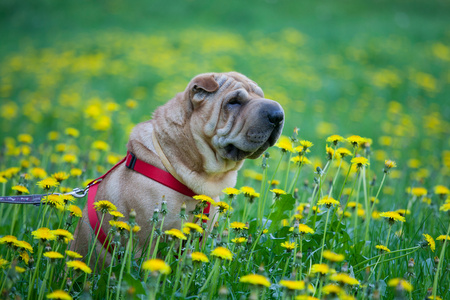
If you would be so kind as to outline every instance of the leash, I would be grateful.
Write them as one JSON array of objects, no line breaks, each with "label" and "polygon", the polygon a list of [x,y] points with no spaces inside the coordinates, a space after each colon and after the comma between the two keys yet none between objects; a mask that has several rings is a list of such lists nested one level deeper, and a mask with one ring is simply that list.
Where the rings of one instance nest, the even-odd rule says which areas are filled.
[{"label": "leash", "polygon": [[[32,204],[38,206],[40,205],[43,198],[52,194],[35,194],[31,195],[27,195],[7,196],[1,196],[0,199],[0,203],[15,204]],[[64,193],[64,195],[71,195],[76,198],[81,198],[85,197],[87,193],[87,189],[76,188],[71,191],[72,192]],[[61,195],[61,193],[52,193],[57,195]]]}]

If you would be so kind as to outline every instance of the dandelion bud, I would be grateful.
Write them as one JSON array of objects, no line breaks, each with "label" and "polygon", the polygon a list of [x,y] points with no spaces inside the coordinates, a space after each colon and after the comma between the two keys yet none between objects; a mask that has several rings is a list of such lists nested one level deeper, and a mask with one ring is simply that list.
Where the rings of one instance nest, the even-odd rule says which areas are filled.
[{"label": "dandelion bud", "polygon": [[159,219],[159,209],[155,209],[151,220],[152,223],[158,223]]},{"label": "dandelion bud", "polygon": [[[70,288],[72,284],[72,280],[69,276],[69,278],[67,278],[66,285],[69,289]],[[114,274],[113,272],[112,276]]]},{"label": "dandelion bud", "polygon": [[267,161],[267,157],[264,155],[262,161],[261,167],[264,169],[268,167]]},{"label": "dandelion bud", "polygon": [[167,208],[167,201],[164,200],[165,197],[163,195],[163,199],[161,207],[161,214],[164,216],[168,213]]},{"label": "dandelion bud", "polygon": [[440,257],[436,256],[434,258],[434,262],[436,269],[439,263],[439,258]]},{"label": "dandelion bud", "polygon": [[317,185],[319,185],[320,181],[318,178],[314,177],[314,183]]},{"label": "dandelion bud", "polygon": [[345,262],[341,268],[341,272],[344,273],[348,273],[349,268],[348,266],[348,262]]},{"label": "dandelion bud", "polygon": [[388,171],[392,168],[396,168],[397,166],[395,161],[389,160],[385,160],[385,166],[383,170],[386,174],[390,172]]},{"label": "dandelion bud", "polygon": [[50,244],[46,244],[45,251],[48,252],[52,250],[51,245]]},{"label": "dandelion bud", "polygon": [[218,292],[219,298],[220,299],[227,299],[227,297],[229,294],[229,292],[227,288],[225,287],[227,286],[221,286]]},{"label": "dandelion bud", "polygon": [[264,157],[269,158],[270,158],[270,153],[268,152],[267,151],[264,155]]},{"label": "dandelion bud", "polygon": [[299,197],[298,192],[298,188],[295,188],[294,190],[293,197],[294,199],[298,199]]},{"label": "dandelion bud", "polygon": [[376,183],[376,176],[374,176],[371,181],[370,184],[371,187],[374,187]]},{"label": "dandelion bud", "polygon": [[407,271],[405,275],[405,277],[415,277],[414,268],[415,263],[413,258],[411,258],[408,262],[407,267]]},{"label": "dandelion bud", "polygon": [[228,237],[229,233],[227,229],[224,229],[222,232],[222,238],[226,239]]},{"label": "dandelion bud", "polygon": [[113,243],[117,246],[121,245],[120,244],[121,235],[120,234],[117,230],[114,235],[114,241]]},{"label": "dandelion bud", "polygon": [[131,210],[129,214],[129,222],[132,227],[135,223],[136,213],[134,209],[131,209]]},{"label": "dandelion bud", "polygon": [[186,203],[185,205],[184,201],[181,207],[179,217],[182,219],[187,220],[186,207]]},{"label": "dandelion bud", "polygon": [[318,165],[316,168],[316,173],[320,176],[324,175],[323,174],[323,171]]},{"label": "dandelion bud", "polygon": [[250,245],[252,244],[252,235],[250,234],[247,240],[247,244]]},{"label": "dandelion bud", "polygon": [[261,264],[258,269],[258,274],[264,274],[265,271],[264,264]]}]

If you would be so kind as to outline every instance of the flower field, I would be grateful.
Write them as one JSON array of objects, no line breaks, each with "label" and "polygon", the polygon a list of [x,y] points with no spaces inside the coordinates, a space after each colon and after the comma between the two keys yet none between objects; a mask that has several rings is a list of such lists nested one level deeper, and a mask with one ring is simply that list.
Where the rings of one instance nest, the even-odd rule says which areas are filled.
[{"label": "flower field", "polygon": [[[395,14],[391,21],[384,22],[390,11],[375,11],[374,23],[365,23],[349,12],[344,21],[345,8],[334,7],[343,27],[329,27],[326,19],[313,30],[307,26],[295,26],[295,19],[281,3],[272,4],[290,17],[277,16],[274,27],[254,22],[273,8],[266,2],[261,9],[247,14],[254,27],[243,29],[222,20],[210,26],[206,16],[181,27],[174,21],[175,31],[168,28],[131,30],[124,15],[116,20],[122,27],[99,25],[92,31],[77,30],[70,35],[45,35],[38,30],[27,37],[12,39],[0,49],[0,196],[46,194],[41,206],[0,203],[0,299],[381,299],[450,299],[450,105],[450,32],[445,22],[428,14],[428,10],[439,10],[439,4],[407,16]],[[283,137],[259,159],[245,161],[236,186],[225,189],[217,202],[204,195],[198,195],[198,211],[168,212],[164,201],[145,224],[136,224],[135,217],[140,211],[118,211],[107,199],[95,203],[99,216],[112,215],[115,220],[103,225],[113,245],[111,265],[104,263],[92,246],[86,258],[69,249],[86,200],[65,194],[101,176],[125,156],[128,136],[134,125],[151,118],[153,110],[184,89],[193,75],[210,72],[238,71],[257,82],[267,98],[279,101],[286,113]],[[140,256],[135,233],[145,227],[157,247],[144,249]],[[183,223],[181,227],[162,232],[165,216],[175,212]],[[201,211],[207,201],[218,207],[217,215],[204,216]],[[58,20],[55,3],[47,12],[50,20]],[[111,7],[89,7],[99,16]],[[180,1],[186,8],[202,8]],[[207,218],[218,219],[216,223],[201,222]],[[361,15],[371,10],[366,7],[359,7]],[[324,8],[315,3],[318,13]],[[422,1],[412,1],[419,8]]]}]

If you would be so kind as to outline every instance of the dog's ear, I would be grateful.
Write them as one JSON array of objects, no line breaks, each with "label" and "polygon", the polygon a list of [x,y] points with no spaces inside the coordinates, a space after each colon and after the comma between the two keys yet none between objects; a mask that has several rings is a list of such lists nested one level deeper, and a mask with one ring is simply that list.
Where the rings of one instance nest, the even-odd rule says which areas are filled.
[{"label": "dog's ear", "polygon": [[204,91],[210,93],[215,92],[219,87],[219,85],[215,79],[213,74],[203,74],[194,78],[191,83],[191,91],[192,95],[193,95],[199,92]]}]

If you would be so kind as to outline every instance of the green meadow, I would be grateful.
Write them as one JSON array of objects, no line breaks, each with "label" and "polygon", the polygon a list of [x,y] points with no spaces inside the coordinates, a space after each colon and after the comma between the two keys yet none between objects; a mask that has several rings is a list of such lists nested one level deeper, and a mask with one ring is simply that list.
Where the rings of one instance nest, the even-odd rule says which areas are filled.
[{"label": "green meadow", "polygon": [[[450,46],[449,3],[445,1],[183,1],[21,1],[4,0],[0,8],[0,196],[47,194],[41,206],[0,204],[0,299],[446,299],[450,299],[450,184]],[[218,202],[200,194],[199,209],[208,201],[220,207],[216,223],[209,227],[191,212],[178,212],[184,226],[163,232],[165,205],[144,224],[137,224],[130,212],[115,212],[110,203],[97,203],[98,214],[117,214],[117,221],[103,226],[115,246],[112,264],[94,263],[101,254],[91,250],[86,258],[67,251],[87,198],[77,199],[62,195],[99,177],[125,156],[129,132],[137,123],[150,119],[154,110],[185,89],[191,78],[200,73],[238,71],[258,83],[267,98],[278,101],[285,110],[285,126],[279,142],[260,158],[246,161],[234,189],[226,189]],[[137,255],[135,232],[149,227],[156,249],[145,249],[143,257]]]}]

